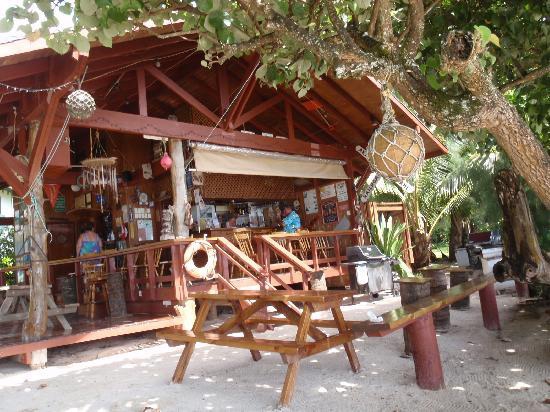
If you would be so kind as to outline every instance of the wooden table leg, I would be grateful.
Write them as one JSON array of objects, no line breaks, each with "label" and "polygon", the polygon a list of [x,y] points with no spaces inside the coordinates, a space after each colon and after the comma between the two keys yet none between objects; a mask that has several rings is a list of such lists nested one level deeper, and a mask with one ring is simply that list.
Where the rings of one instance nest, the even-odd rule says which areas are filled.
[{"label": "wooden table leg", "polygon": [[484,325],[486,329],[491,330],[501,330],[499,318],[498,308],[496,300],[496,295],[493,282],[484,288],[479,290],[479,294],[481,306]]},{"label": "wooden table leg", "polygon": [[[352,371],[356,373],[360,371],[360,364],[352,341],[343,344],[351,367]],[[330,309],[338,328],[339,333],[344,333],[348,332],[345,322],[344,317],[339,306],[336,306]]]},{"label": "wooden table leg", "polygon": [[[292,398],[297,377],[297,373],[299,368],[299,359],[293,357],[289,362],[286,376],[279,403],[280,406],[288,406]],[[298,323],[298,328],[295,339],[295,342],[299,345],[305,344],[309,331],[311,320],[312,308],[309,303],[305,303]],[[282,306],[286,306],[283,302]]]},{"label": "wooden table leg", "polygon": [[293,395],[298,371],[299,367],[299,362],[297,361],[295,362],[289,363],[282,391],[279,402],[279,405],[284,407],[289,405]]},{"label": "wooden table leg", "polygon": [[[273,306],[291,322],[291,324],[298,325],[298,324],[302,316],[288,305],[282,302],[273,302]],[[321,330],[313,326],[309,325],[308,330],[308,334],[315,340],[319,340],[326,339],[327,335]]]},{"label": "wooden table leg", "polygon": [[[185,374],[188,365],[191,357],[194,351],[195,345],[195,341],[186,343],[175,370],[172,378],[172,382],[177,383],[181,383]],[[209,301],[204,300],[201,303],[194,325],[192,331],[196,333],[202,331],[203,324],[206,319],[211,305]]]},{"label": "wooden table leg", "polygon": [[[235,314],[235,315],[239,320],[238,325],[239,329],[243,332],[244,337],[248,339],[253,339],[253,335],[251,331],[248,327],[245,322],[250,316],[254,315],[258,311],[251,309],[247,311],[248,308],[244,310],[244,312],[242,308],[239,301],[231,301]],[[254,361],[258,361],[262,358],[261,354],[259,350],[250,350],[251,356]],[[252,308],[256,306],[261,309],[265,306],[265,303],[258,301],[248,307]]]},{"label": "wooden table leg", "polygon": [[435,330],[433,323],[432,314],[428,313],[406,327],[410,338],[413,344],[412,349],[417,383],[420,388],[430,390],[437,390],[445,388],[444,379],[437,340]]}]

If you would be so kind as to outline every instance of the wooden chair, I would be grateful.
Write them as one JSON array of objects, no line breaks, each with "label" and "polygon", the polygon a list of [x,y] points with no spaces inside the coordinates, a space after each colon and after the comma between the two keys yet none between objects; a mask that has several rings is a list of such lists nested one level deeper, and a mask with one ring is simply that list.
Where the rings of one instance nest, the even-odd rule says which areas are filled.
[{"label": "wooden chair", "polygon": [[[95,307],[96,303],[104,303],[105,305],[107,314],[110,315],[107,282],[107,276],[104,263],[82,263],[82,270],[84,274],[85,286],[85,291],[86,315],[89,319],[94,319],[95,313]],[[96,300],[98,290],[103,300],[101,301]]]},{"label": "wooden chair", "polygon": [[[257,256],[252,244],[251,234],[249,230],[245,228],[235,229],[233,232],[233,236],[234,242],[241,251],[248,257],[254,260],[254,261],[258,261]],[[232,275],[238,274],[242,271],[236,266],[232,266]]]}]

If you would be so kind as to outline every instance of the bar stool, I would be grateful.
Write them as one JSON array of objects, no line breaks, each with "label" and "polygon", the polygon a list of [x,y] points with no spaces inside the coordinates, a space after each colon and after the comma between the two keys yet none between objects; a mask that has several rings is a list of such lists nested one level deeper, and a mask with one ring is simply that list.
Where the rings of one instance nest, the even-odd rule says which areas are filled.
[{"label": "bar stool", "polygon": [[87,306],[86,309],[86,316],[91,319],[94,319],[95,313],[95,304],[102,302],[96,300],[97,296],[97,292],[99,289],[99,293],[102,298],[106,308],[107,315],[110,315],[109,304],[109,300],[107,282],[107,275],[105,272],[105,263],[82,263],[82,269],[84,274],[85,284],[85,295],[84,299]]}]

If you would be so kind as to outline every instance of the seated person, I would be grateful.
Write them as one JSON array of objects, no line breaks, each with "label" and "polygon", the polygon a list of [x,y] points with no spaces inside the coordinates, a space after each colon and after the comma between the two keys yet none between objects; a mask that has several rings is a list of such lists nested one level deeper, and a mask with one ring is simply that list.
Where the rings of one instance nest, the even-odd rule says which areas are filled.
[{"label": "seated person", "polygon": [[80,236],[77,242],[76,248],[77,256],[82,256],[90,254],[96,254],[102,252],[102,240],[100,236],[94,231],[94,225],[90,222],[86,222],[84,225],[84,231]]},{"label": "seated person", "polygon": [[296,233],[301,227],[301,221],[299,215],[293,210],[292,206],[286,204],[282,206],[283,224],[283,228],[284,232],[289,233]]}]

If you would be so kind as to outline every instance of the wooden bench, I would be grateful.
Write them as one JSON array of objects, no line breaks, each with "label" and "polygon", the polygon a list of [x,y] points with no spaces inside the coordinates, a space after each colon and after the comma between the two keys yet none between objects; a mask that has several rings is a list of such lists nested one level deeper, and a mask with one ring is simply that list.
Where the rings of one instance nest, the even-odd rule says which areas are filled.
[{"label": "wooden bench", "polygon": [[[30,295],[30,285],[13,285],[11,286],[4,286],[0,287],[0,292],[5,292],[6,296],[0,307],[0,323],[26,320],[28,317],[28,310]],[[46,295],[48,309],[47,313],[48,319],[48,327],[53,327],[53,324],[49,318],[54,317],[67,332],[73,329],[64,315],[77,312],[78,304],[68,304],[62,307],[57,306],[53,298],[51,291],[51,285],[49,285],[47,296]]]},{"label": "wooden bench", "polygon": [[500,325],[494,285],[494,276],[483,276],[460,284],[442,292],[418,300],[411,304],[392,310],[381,315],[383,321],[378,323],[367,321],[353,324],[353,329],[364,331],[368,337],[381,337],[400,329],[405,328],[412,345],[412,350],[415,368],[417,383],[422,389],[436,390],[444,388],[444,380],[435,330],[432,317],[432,313],[465,298],[465,297],[479,291],[484,327],[490,330],[500,330]]},{"label": "wooden bench", "polygon": [[[192,332],[174,328],[165,329],[157,333],[157,337],[164,338],[170,343],[184,343],[185,347],[176,367],[172,380],[178,383],[182,380],[197,342],[201,342],[216,345],[246,349],[250,350],[253,360],[257,361],[261,359],[260,351],[275,352],[279,353],[288,368],[279,403],[282,407],[288,405],[293,394],[300,359],[328,350],[336,346],[343,345],[353,371],[358,373],[360,366],[352,341],[363,334],[362,330],[353,331],[348,323],[346,323],[340,308],[343,299],[352,296],[353,291],[300,291],[296,290],[272,291],[225,290],[218,293],[191,293],[189,297],[197,299],[201,305]],[[251,323],[290,324],[297,326],[297,332],[293,341],[277,339],[258,339],[253,336]],[[203,330],[203,325],[211,305],[224,301],[230,302],[235,314],[220,326],[207,330]],[[329,336],[319,329],[316,322],[310,318],[313,312],[331,309],[333,320],[324,323],[339,330],[337,334]],[[264,317],[252,317],[268,306],[274,306],[284,318],[278,318],[281,322]],[[241,330],[243,336],[227,336],[235,329]],[[301,313],[292,302],[299,302],[304,305]],[[311,342],[306,339],[311,336]]]}]

